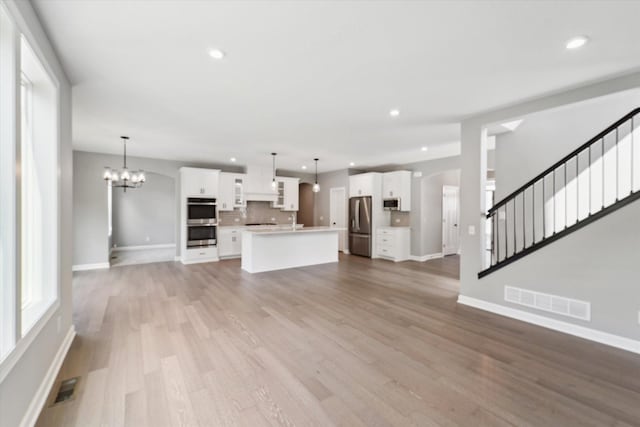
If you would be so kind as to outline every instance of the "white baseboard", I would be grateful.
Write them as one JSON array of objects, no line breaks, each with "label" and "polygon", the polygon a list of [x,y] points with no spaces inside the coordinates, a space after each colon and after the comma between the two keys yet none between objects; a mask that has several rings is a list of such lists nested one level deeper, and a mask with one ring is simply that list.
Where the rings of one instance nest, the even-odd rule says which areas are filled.
[{"label": "white baseboard", "polygon": [[604,332],[578,325],[554,319],[513,308],[466,296],[460,294],[458,298],[458,303],[519,320],[589,340],[635,353],[640,354],[640,342],[632,339]]},{"label": "white baseboard", "polygon": [[20,427],[29,427],[34,426],[43,407],[60,369],[70,347],[76,334],[73,323],[69,329],[54,358],[48,370],[32,400],[20,424]]},{"label": "white baseboard", "polygon": [[181,259],[181,256],[175,256],[174,259],[174,261],[178,262],[181,261],[182,257]]},{"label": "white baseboard", "polygon": [[157,249],[164,249],[175,248],[176,244],[157,244],[155,245],[149,245],[129,246],[115,247],[111,249],[115,252],[122,251],[144,250]]},{"label": "white baseboard", "polygon": [[346,255],[350,254],[350,253],[348,249],[344,249],[342,252],[344,253],[342,254],[348,254]]},{"label": "white baseboard", "polygon": [[442,258],[444,253],[440,252],[439,253],[429,254],[421,256],[411,255],[409,256],[409,260],[420,262],[422,262],[433,259]]},{"label": "white baseboard", "polygon": [[82,271],[98,269],[106,269],[110,268],[110,264],[107,262],[103,263],[85,264],[77,265],[73,265],[72,267],[72,271]]},{"label": "white baseboard", "polygon": [[208,259],[203,259],[187,260],[181,259],[180,262],[185,265],[197,264],[202,263],[214,262],[218,262],[221,260],[218,258],[206,258]]}]

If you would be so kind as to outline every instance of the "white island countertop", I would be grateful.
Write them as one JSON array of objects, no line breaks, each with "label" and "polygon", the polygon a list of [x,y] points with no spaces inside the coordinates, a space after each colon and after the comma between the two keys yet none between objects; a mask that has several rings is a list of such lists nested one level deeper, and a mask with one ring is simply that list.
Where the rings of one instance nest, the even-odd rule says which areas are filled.
[{"label": "white island countertop", "polygon": [[338,262],[338,243],[339,233],[343,228],[327,227],[312,227],[296,228],[290,227],[277,229],[269,228],[244,229],[242,233],[242,247],[241,268],[247,272],[254,273],[307,266],[327,263]]},{"label": "white island countertop", "polygon": [[313,226],[311,227],[296,227],[295,229],[292,227],[285,228],[283,227],[275,229],[273,228],[259,228],[251,229],[251,228],[244,230],[244,232],[258,234],[262,235],[265,234],[278,234],[301,233],[311,233],[326,232],[341,231],[346,229],[344,228],[340,228],[324,226]]}]

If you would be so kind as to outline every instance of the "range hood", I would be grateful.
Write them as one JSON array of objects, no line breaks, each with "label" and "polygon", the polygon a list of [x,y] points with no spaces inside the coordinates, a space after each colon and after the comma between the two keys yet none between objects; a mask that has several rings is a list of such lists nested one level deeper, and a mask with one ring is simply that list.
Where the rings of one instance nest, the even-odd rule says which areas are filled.
[{"label": "range hood", "polygon": [[272,168],[267,166],[249,165],[247,168],[247,181],[244,193],[245,200],[250,201],[258,201],[277,202],[277,194],[271,186],[273,177],[272,172]]}]

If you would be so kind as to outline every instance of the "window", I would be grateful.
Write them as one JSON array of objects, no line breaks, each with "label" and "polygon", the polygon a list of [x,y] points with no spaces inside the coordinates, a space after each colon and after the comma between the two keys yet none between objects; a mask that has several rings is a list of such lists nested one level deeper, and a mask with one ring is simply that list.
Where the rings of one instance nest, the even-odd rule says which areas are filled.
[{"label": "window", "polygon": [[11,95],[15,90],[14,62],[15,54],[13,47],[14,31],[11,21],[0,5],[0,360],[4,359],[14,346],[16,341],[15,282],[15,189],[15,127],[16,123],[15,110],[15,100]]},{"label": "window", "polygon": [[25,38],[20,35],[18,27],[0,1],[0,379],[4,376],[28,346],[30,341],[46,323],[57,307],[59,279],[58,242],[58,86]]},{"label": "window", "polygon": [[21,46],[20,121],[20,249],[20,261],[21,331],[24,336],[57,298],[57,176],[56,172],[57,156],[57,98],[56,88],[26,40],[22,37]]}]

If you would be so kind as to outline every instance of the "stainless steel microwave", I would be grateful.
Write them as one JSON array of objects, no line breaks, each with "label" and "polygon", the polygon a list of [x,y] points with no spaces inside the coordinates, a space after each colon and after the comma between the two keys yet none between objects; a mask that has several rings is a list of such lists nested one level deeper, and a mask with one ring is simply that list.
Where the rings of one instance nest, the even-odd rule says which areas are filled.
[{"label": "stainless steel microwave", "polygon": [[392,211],[395,210],[400,210],[401,208],[401,199],[399,198],[386,198],[388,199],[383,199],[383,209]]}]

